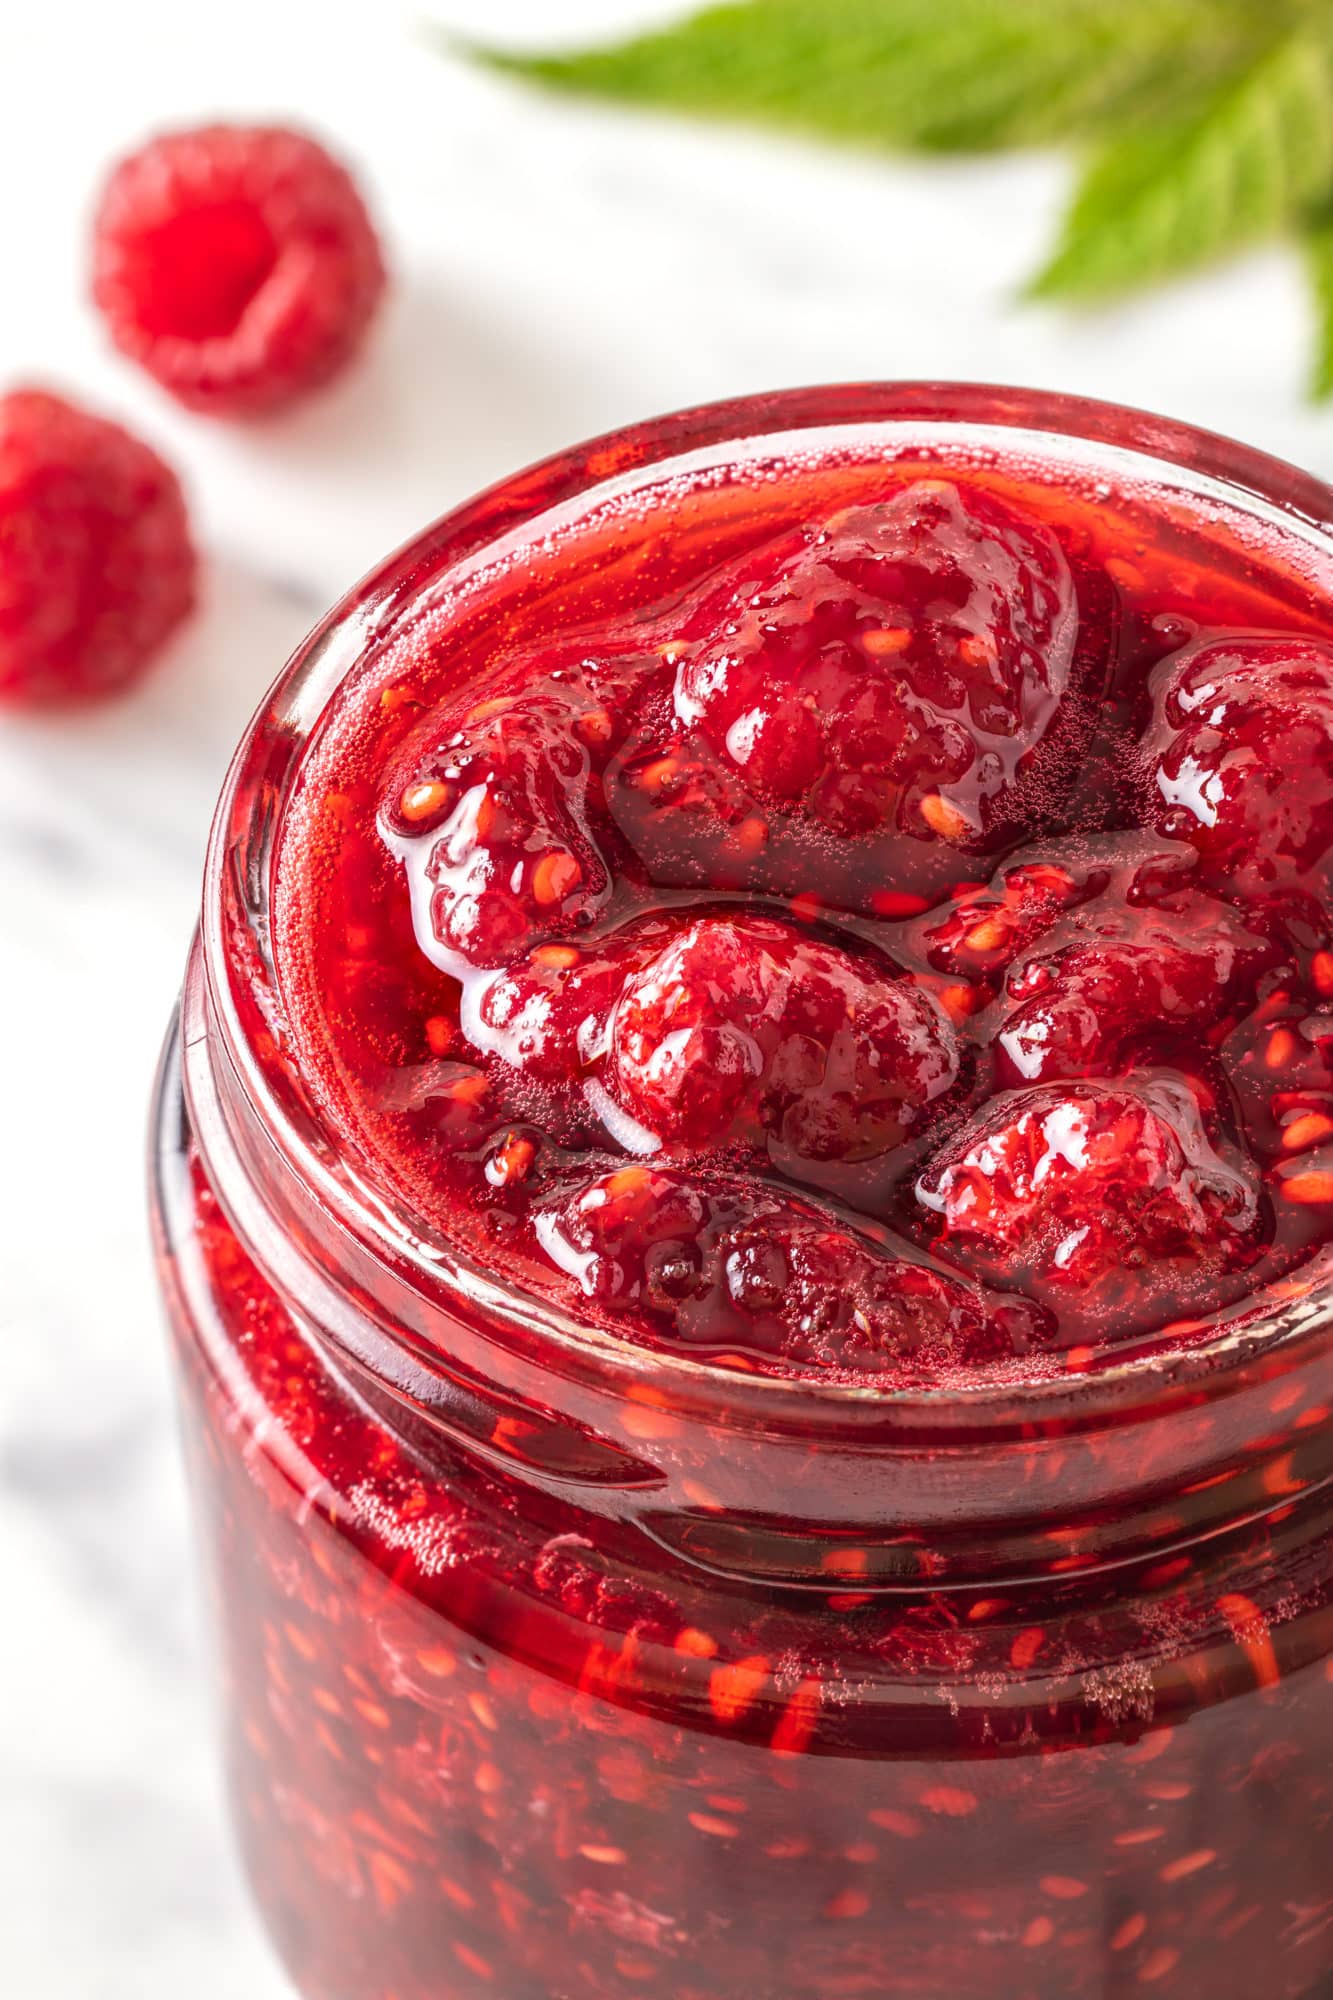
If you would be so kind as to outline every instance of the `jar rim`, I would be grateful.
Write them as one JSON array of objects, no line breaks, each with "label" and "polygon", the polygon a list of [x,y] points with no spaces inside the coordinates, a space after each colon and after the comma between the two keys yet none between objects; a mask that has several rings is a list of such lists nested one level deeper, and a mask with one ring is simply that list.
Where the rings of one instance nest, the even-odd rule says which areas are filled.
[{"label": "jar rim", "polygon": [[308,1188],[340,1234],[453,1315],[539,1331],[562,1369],[667,1385],[681,1404],[722,1410],[735,1423],[857,1419],[950,1433],[1003,1432],[1021,1418],[1080,1430],[1126,1420],[1145,1404],[1224,1395],[1260,1361],[1276,1370],[1297,1365],[1329,1340],[1333,1315],[1333,1254],[1324,1283],[1283,1310],[1227,1321],[1212,1341],[1112,1362],[1088,1374],[886,1388],[813,1376],[744,1374],[681,1354],[642,1347],[490,1272],[360,1181],[341,1150],[346,1136],[300,1087],[299,1075],[277,1057],[272,1028],[282,1006],[271,947],[271,890],[281,819],[308,742],[352,673],[383,651],[410,618],[465,588],[511,543],[531,542],[540,523],[549,531],[696,454],[728,465],[795,440],[897,432],[923,442],[943,431],[974,447],[988,434],[1028,437],[1048,464],[1064,449],[1086,470],[1139,468],[1140,476],[1308,543],[1312,557],[1333,564],[1333,490],[1289,464],[1214,433],[1107,402],[1024,389],[924,381],[812,387],[698,406],[611,432],[537,462],[441,516],[376,567],[336,603],[292,656],[251,721],[228,771],[208,844],[201,932],[204,1001],[197,1025],[265,1134],[268,1152]]}]

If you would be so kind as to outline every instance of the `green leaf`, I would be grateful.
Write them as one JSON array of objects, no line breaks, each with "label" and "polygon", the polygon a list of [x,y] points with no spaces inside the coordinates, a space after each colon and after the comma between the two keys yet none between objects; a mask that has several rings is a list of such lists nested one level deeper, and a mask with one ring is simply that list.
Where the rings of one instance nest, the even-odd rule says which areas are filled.
[{"label": "green leaf", "polygon": [[1236,71],[1177,116],[1112,137],[1092,161],[1075,196],[1055,256],[1031,288],[1037,295],[1101,296],[1203,264],[1284,227],[1333,185],[1333,70],[1325,41],[1313,30],[1302,29],[1274,41],[1261,59]]},{"label": "green leaf", "polygon": [[473,47],[476,61],[551,86],[614,100],[770,124],[881,148],[980,151],[1074,138],[1094,145],[1053,257],[1031,288],[1035,295],[1095,298],[1173,275],[1278,232],[1301,229],[1321,317],[1315,393],[1333,396],[1333,0],[729,0],[659,33],[573,55],[520,56]]},{"label": "green leaf", "polygon": [[1311,392],[1320,400],[1333,395],[1333,208],[1327,208],[1311,218],[1306,230],[1305,244],[1318,314],[1315,361]]},{"label": "green leaf", "polygon": [[764,122],[879,146],[977,150],[1083,135],[1171,100],[1186,60],[1194,78],[1208,80],[1247,58],[1272,34],[1273,17],[1301,9],[1306,0],[1003,0],[751,0],[712,9],[672,28],[618,46],[565,56],[514,56],[477,48],[471,52],[491,66],[567,89],[628,101]]}]

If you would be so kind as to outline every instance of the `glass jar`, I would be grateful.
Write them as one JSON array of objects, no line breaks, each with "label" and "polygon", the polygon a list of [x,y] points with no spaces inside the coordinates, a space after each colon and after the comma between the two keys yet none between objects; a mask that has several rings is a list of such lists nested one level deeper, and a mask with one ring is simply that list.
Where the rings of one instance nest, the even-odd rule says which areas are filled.
[{"label": "glass jar", "polygon": [[1011,391],[903,386],[807,392],[693,412],[598,442],[519,476],[432,528],[335,609],[286,670],[240,749],[216,819],[200,930],[163,1066],[154,1133],[156,1235],[178,1357],[189,1463],[221,1635],[230,1784],[254,1893],[306,2000],[625,2000],[846,2000],[1107,2000],[1144,1991],[1204,2000],[1328,2000],[1333,1982],[1333,1352],[1325,1285],[1190,1355],[1017,1390],[892,1392],[740,1375],[585,1335],[554,1308],[446,1257],[364,1187],[290,1065],[267,921],[276,830],[304,740],[352,669],[385,646],[425,595],[467,588],[495,549],[664,462],[791,433],[959,436],[1058,455],[1065,439],[1106,472],[1284,523],[1326,578],[1333,558],[1333,502],[1323,487],[1237,446],[1135,413]]}]

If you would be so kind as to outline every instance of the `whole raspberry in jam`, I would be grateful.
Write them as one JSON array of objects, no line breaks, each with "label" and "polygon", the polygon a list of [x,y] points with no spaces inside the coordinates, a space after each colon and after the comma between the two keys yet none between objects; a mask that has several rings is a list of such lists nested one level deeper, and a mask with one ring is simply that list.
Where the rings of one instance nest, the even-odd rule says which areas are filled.
[{"label": "whole raspberry in jam", "polygon": [[617,1170],[536,1212],[535,1235],[553,1263],[605,1309],[650,1331],[653,1340],[743,1367],[784,1362],[834,1371],[889,1374],[902,1383],[932,1379],[949,1366],[1038,1349],[1050,1336],[1043,1311],[1025,1301],[1002,1299],[903,1254],[903,1246],[851,1230],[820,1208],[751,1181],[709,1181],[635,1164]]},{"label": "whole raspberry in jam", "polygon": [[[794,532],[745,559],[725,587],[706,596],[685,629],[675,691],[676,712],[743,780],[757,800],[846,837],[891,830],[913,843],[981,850],[998,823],[1012,821],[1042,790],[1040,748],[1055,740],[1062,703],[1074,677],[1080,622],[1074,577],[1059,544],[1042,524],[1022,519],[994,497],[940,481],[920,481],[881,504],[855,507],[822,526]],[[911,847],[899,885],[911,886]]]},{"label": "whole raspberry in jam", "polygon": [[1161,833],[1190,843],[1200,856],[1204,876],[1213,886],[1254,899],[1299,892],[1322,903],[1328,898],[1333,857],[1333,647],[1311,638],[1288,636],[1229,640],[1192,649],[1166,676],[1147,737],[1147,814]]},{"label": "whole raspberry in jam", "polygon": [[346,169],[313,139],[288,129],[218,125],[158,136],[117,165],[104,189],[94,225],[93,294],[117,345],[187,406],[215,414],[259,414],[288,404],[336,375],[358,348],[383,294],[385,274],[379,241],[358,189]]},{"label": "whole raspberry in jam", "polygon": [[547,1083],[566,1085],[594,1066],[604,1050],[610,1019],[633,965],[652,949],[650,944],[629,945],[614,934],[604,945],[583,950],[569,943],[539,944],[479,990],[473,1036],[486,1053],[498,1055],[512,1068]]},{"label": "whole raspberry in jam", "polygon": [[620,682],[559,668],[512,691],[494,693],[449,717],[449,727],[434,722],[399,756],[381,805],[382,835],[408,868],[420,943],[447,969],[509,966],[536,938],[561,936],[590,924],[607,903],[612,881],[591,816],[593,781],[614,725],[612,703],[624,694]]},{"label": "whole raspberry in jam", "polygon": [[47,392],[25,388],[0,398],[0,701],[30,706],[87,700],[112,693],[137,678],[193,605],[197,567],[182,492],[175,474],[152,450],[124,429]]},{"label": "whole raspberry in jam", "polygon": [[767,1136],[799,1159],[864,1160],[889,1152],[915,1133],[928,1107],[958,1082],[961,1057],[952,1026],[935,1002],[887,963],[861,958],[768,917],[708,916],[688,925],[628,982],[615,1012],[607,1073],[614,1096],[662,1145],[687,1149]]},{"label": "whole raspberry in jam", "polygon": [[1183,1076],[1147,1073],[1114,1085],[1087,1083],[1047,1084],[997,1097],[921,1177],[916,1192],[924,1213],[937,1219],[939,1253],[1039,1298],[1096,1290],[1114,1293],[1140,1287],[1163,1294],[1189,1277],[1215,1277],[1244,1261],[1256,1244],[1262,1216],[1255,1181],[1213,1146],[1193,1092]]},{"label": "whole raspberry in jam", "polygon": [[1175,1034],[1198,1038],[1225,1018],[1234,1000],[1249,993],[1274,952],[1270,942],[1248,930],[1229,906],[1197,891],[1170,894],[1163,905],[1143,907],[1108,896],[1077,908],[1007,974],[1003,1023],[995,1033],[998,1074],[1003,1085],[1114,1072],[1131,1052]]}]

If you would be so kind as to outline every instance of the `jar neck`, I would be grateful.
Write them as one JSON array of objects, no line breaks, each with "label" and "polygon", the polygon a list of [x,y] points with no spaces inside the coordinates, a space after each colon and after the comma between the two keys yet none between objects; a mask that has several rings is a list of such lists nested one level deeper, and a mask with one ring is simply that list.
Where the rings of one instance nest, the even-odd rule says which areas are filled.
[{"label": "jar neck", "polygon": [[186,983],[182,1024],[184,1086],[193,1130],[210,1181],[252,1259],[298,1325],[365,1404],[421,1458],[463,1452],[549,1503],[648,1533],[680,1559],[743,1580],[821,1588],[844,1576],[859,1590],[911,1590],[1086,1573],[1149,1557],[1291,1510],[1333,1480],[1333,1350],[1322,1314],[1307,1310],[1211,1365],[1125,1369],[1113,1384],[1055,1385],[963,1397],[893,1396],[731,1376],[568,1330],[544,1304],[435,1259],[375,1220],[340,1160],[293,1156],[255,1083],[254,1055],[196,946]]}]

